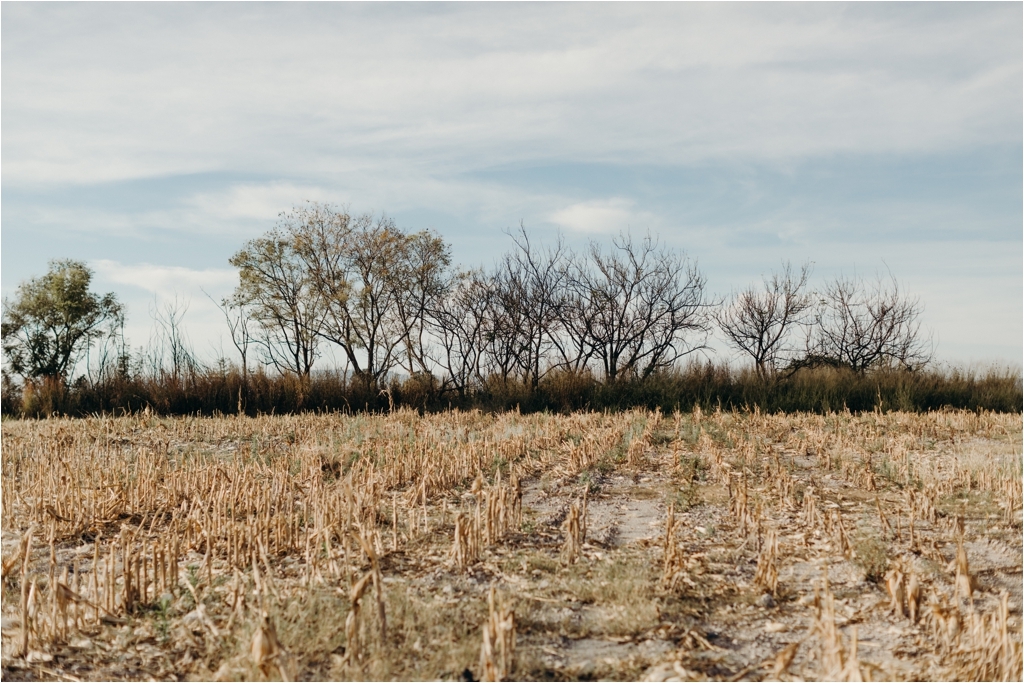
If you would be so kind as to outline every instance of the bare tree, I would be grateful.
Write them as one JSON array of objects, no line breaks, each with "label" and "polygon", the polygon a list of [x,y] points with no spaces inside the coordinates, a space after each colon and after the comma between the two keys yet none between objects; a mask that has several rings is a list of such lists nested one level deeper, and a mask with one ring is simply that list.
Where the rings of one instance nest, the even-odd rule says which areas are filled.
[{"label": "bare tree", "polygon": [[551,366],[548,360],[548,352],[554,345],[559,332],[559,312],[564,293],[566,249],[560,237],[553,248],[543,249],[531,242],[522,224],[517,234],[510,233],[516,249],[504,256],[497,265],[493,278],[494,285],[495,319],[491,334],[489,356],[504,379],[517,370],[523,380],[536,388],[540,379]]},{"label": "bare tree", "polygon": [[462,397],[474,384],[479,385],[485,381],[485,356],[489,344],[494,340],[493,327],[495,317],[493,281],[480,271],[473,271],[459,274],[442,299],[436,301],[436,308],[430,311],[428,319],[441,350],[438,362],[447,375],[442,384],[442,389],[453,389]]},{"label": "bare tree", "polygon": [[554,336],[553,343],[559,367],[577,373],[587,369],[594,356],[596,349],[592,335],[599,309],[594,303],[588,259],[570,252],[565,259],[563,276],[564,290],[558,301],[557,313],[559,322],[558,335]]},{"label": "bare tree", "polygon": [[248,351],[253,339],[253,335],[250,326],[252,322],[251,315],[245,306],[230,298],[226,298],[218,302],[206,291],[201,290],[221,312],[228,327],[232,343],[240,357],[243,382],[247,382],[248,368]]},{"label": "bare tree", "polygon": [[239,269],[240,283],[232,300],[234,305],[246,307],[258,328],[255,340],[259,345],[265,362],[282,372],[294,374],[303,380],[308,380],[313,365],[319,354],[319,337],[326,315],[326,304],[311,280],[309,271],[300,256],[300,247],[294,235],[275,229],[263,237],[249,241],[229,262]]},{"label": "bare tree", "polygon": [[[189,301],[181,301],[176,296],[173,302],[165,302],[162,308],[154,302],[150,312],[155,324],[155,341],[152,360],[153,374],[168,373],[176,382],[185,377],[193,377],[200,371],[201,367],[183,327],[183,319],[190,305]],[[165,364],[169,354],[170,368],[168,371]]]},{"label": "bare tree", "polygon": [[427,314],[443,295],[450,278],[450,247],[438,236],[428,231],[408,235],[386,216],[375,218],[371,215],[351,216],[347,211],[324,204],[308,203],[283,216],[278,228],[294,236],[298,253],[309,274],[311,283],[325,304],[325,323],[315,331],[321,337],[339,346],[356,376],[374,385],[401,364],[411,373],[430,371],[428,328]]},{"label": "bare tree", "polygon": [[407,237],[389,218],[383,216],[374,222],[365,221],[353,232],[347,245],[352,277],[352,289],[347,308],[348,326],[356,347],[363,351],[366,364],[356,370],[376,384],[398,365],[404,335],[403,324],[397,308],[397,300],[400,295],[400,273],[406,255]]},{"label": "bare tree", "polygon": [[[85,366],[87,382],[94,385],[104,380],[119,376],[125,378],[129,376],[130,372],[131,355],[128,343],[124,333],[125,319],[122,315],[101,337],[90,341],[86,348],[86,361]],[[95,348],[95,359],[92,357]]]},{"label": "bare tree", "polygon": [[244,413],[249,386],[248,375],[248,350],[254,338],[249,326],[252,322],[252,317],[246,306],[230,298],[222,299],[219,303],[203,289],[202,292],[215,304],[222,313],[229,330],[232,343],[238,352],[241,360],[241,384],[238,391],[237,404],[238,415]]},{"label": "bare tree", "polygon": [[763,289],[752,286],[733,296],[730,302],[716,313],[715,320],[731,345],[752,357],[758,375],[766,377],[777,369],[778,362],[789,353],[788,339],[793,328],[806,322],[806,316],[814,304],[813,295],[805,290],[810,273],[810,264],[803,265],[798,273],[794,273],[790,263],[785,261],[781,273],[773,273],[770,279],[763,279]]},{"label": "bare tree", "polygon": [[586,311],[582,318],[594,357],[600,361],[607,381],[614,381],[623,374],[644,379],[660,369],[669,367],[684,356],[704,347],[710,329],[709,310],[712,304],[705,292],[706,280],[695,264],[682,255],[661,247],[649,236],[637,244],[628,234],[613,240],[614,249],[606,254],[596,242],[590,245],[588,267],[579,270],[575,288],[580,296],[579,303]]},{"label": "bare tree", "polygon": [[898,367],[912,370],[922,367],[931,359],[931,341],[922,336],[919,319],[924,308],[916,297],[911,298],[902,293],[895,278],[890,275],[888,283],[879,276],[870,285],[859,278],[838,277],[827,285],[822,292],[813,330],[807,342],[807,362],[820,361],[847,366],[860,373],[874,367]]},{"label": "bare tree", "polygon": [[494,375],[507,382],[517,376],[525,376],[526,369],[530,367],[529,355],[533,330],[528,320],[529,312],[524,302],[525,290],[525,275],[511,256],[506,254],[489,278],[490,290],[489,324],[486,331],[484,364],[488,375]]},{"label": "bare tree", "polygon": [[341,348],[351,369],[358,375],[364,375],[364,364],[360,357],[360,341],[356,333],[356,322],[349,307],[353,288],[350,248],[353,233],[360,228],[359,222],[369,222],[369,217],[353,218],[346,210],[314,202],[309,202],[281,215],[278,228],[294,236],[297,253],[308,273],[311,285],[324,303],[324,323],[316,332],[320,337],[337,345]]},{"label": "bare tree", "polygon": [[407,236],[402,253],[402,259],[395,263],[393,273],[397,319],[400,323],[406,368],[411,376],[417,372],[429,374],[433,363],[429,350],[430,343],[429,334],[431,328],[437,329],[430,317],[438,312],[440,305],[453,282],[450,248],[440,236],[428,231],[423,231]]}]

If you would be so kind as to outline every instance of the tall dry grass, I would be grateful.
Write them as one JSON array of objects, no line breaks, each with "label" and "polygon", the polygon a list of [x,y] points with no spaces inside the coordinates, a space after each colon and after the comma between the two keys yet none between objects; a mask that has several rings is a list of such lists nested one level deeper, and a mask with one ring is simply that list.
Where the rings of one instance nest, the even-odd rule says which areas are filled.
[{"label": "tall dry grass", "polygon": [[494,378],[466,393],[447,391],[439,379],[430,377],[394,378],[381,387],[371,387],[339,372],[316,372],[308,381],[259,371],[244,378],[235,368],[195,369],[188,372],[106,376],[97,382],[80,381],[70,387],[29,382],[18,385],[5,375],[2,398],[3,415],[14,416],[128,414],[147,409],[161,415],[291,414],[305,412],[385,412],[397,406],[432,413],[451,409],[526,412],[553,411],[653,409],[690,412],[697,405],[706,411],[758,409],[763,412],[926,411],[946,408],[1021,413],[1024,397],[1020,373],[1009,369],[969,370],[876,371],[863,374],[829,367],[806,368],[766,380],[751,371],[706,363],[659,373],[644,380],[623,379],[605,384],[586,373],[551,372],[536,386]]}]

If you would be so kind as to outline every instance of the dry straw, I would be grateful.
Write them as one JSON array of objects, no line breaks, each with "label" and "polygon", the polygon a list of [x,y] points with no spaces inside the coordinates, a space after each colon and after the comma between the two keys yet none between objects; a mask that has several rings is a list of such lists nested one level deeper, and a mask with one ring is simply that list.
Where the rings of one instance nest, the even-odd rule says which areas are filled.
[{"label": "dry straw", "polygon": [[[161,612],[166,596],[189,613],[189,638],[201,641],[195,661],[212,661],[238,640],[234,656],[268,676],[293,677],[303,653],[284,649],[292,626],[283,616],[287,606],[331,595],[344,626],[345,676],[370,676],[403,638],[401,597],[384,590],[386,573],[401,572],[401,561],[421,567],[489,570],[499,552],[531,547],[567,564],[586,563],[588,492],[568,501],[560,544],[545,546],[523,530],[523,482],[541,475],[576,484],[581,473],[604,467],[648,468],[669,429],[674,459],[694,457],[709,490],[727,489],[731,520],[720,533],[736,541],[737,560],[757,560],[754,582],[759,589],[778,594],[780,570],[791,560],[793,536],[776,531],[796,521],[796,536],[842,560],[856,558],[850,534],[865,525],[882,529],[881,560],[893,612],[925,627],[943,655],[942,676],[967,679],[1020,679],[1020,632],[1004,596],[999,600],[970,573],[976,545],[961,525],[947,537],[952,501],[984,499],[1000,510],[987,521],[1020,532],[1022,495],[1019,451],[999,460],[957,445],[1020,434],[1020,417],[980,413],[786,415],[705,413],[699,409],[664,420],[659,413],[540,415],[451,413],[423,416],[402,409],[377,417],[316,416],[158,420],[150,415],[5,423],[1,501],[6,538],[19,539],[2,559],[3,579],[12,589],[13,653],[24,659],[32,652],[53,652],[86,635],[100,639]],[[830,588],[824,584],[815,617],[818,675],[853,679],[873,671],[858,654],[856,637],[837,632]],[[670,591],[699,591],[691,556],[680,548],[695,540],[674,505],[669,507],[662,542],[661,586]],[[510,610],[493,597],[482,637],[480,676],[510,677],[515,641]],[[837,500],[836,481],[874,491],[862,505]],[[918,556],[931,562],[954,565],[939,577],[925,572]],[[795,650],[768,666],[782,677],[792,662]],[[922,445],[942,442],[956,449],[953,455]],[[822,528],[832,543],[816,543]],[[477,631],[468,647],[476,655]]]}]

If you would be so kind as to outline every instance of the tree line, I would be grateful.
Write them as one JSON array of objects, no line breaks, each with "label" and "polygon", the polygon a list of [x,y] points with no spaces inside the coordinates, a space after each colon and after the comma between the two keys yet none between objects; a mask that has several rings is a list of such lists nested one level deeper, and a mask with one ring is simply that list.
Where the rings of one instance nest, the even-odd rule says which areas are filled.
[{"label": "tree line", "polygon": [[275,229],[249,242],[230,259],[241,275],[238,289],[222,305],[237,350],[246,364],[252,348],[263,363],[300,378],[308,378],[326,343],[339,349],[352,376],[374,386],[396,371],[434,378],[442,390],[465,394],[492,378],[535,386],[549,372],[595,373],[605,382],[643,379],[706,347],[709,336],[717,325],[730,345],[749,356],[759,375],[767,379],[783,369],[816,364],[848,367],[861,374],[875,368],[921,369],[931,357],[930,341],[920,331],[920,300],[904,295],[895,279],[870,281],[840,276],[816,292],[809,289],[809,265],[796,270],[787,264],[762,283],[721,300],[710,294],[697,262],[649,237],[618,236],[608,246],[593,241],[582,253],[569,249],[561,239],[546,247],[536,244],[523,228],[509,234],[513,246],[488,270],[458,270],[452,263],[450,246],[436,233],[403,231],[389,217],[357,216],[324,204],[308,204],[282,216]]},{"label": "tree line", "polygon": [[[696,261],[648,236],[621,235],[604,244],[594,241],[577,252],[560,239],[542,246],[521,226],[508,234],[512,246],[488,269],[462,269],[452,262],[451,246],[433,231],[405,231],[387,216],[359,215],[329,204],[307,203],[283,214],[269,232],[245,243],[229,262],[239,270],[239,284],[231,296],[218,302],[241,362],[240,408],[251,374],[268,370],[308,386],[328,348],[343,366],[329,369],[369,392],[384,390],[400,375],[426,386],[433,395],[464,399],[498,383],[535,389],[551,374],[587,377],[607,386],[646,381],[708,348],[708,340],[716,328],[729,345],[747,357],[758,380],[769,384],[804,368],[827,366],[863,375],[879,370],[919,371],[931,360],[931,342],[921,329],[922,303],[902,291],[895,278],[836,277],[817,289],[810,288],[810,267],[785,264],[760,282],[725,297],[713,296]],[[73,371],[90,353],[98,356],[97,378],[141,372],[141,358],[132,358],[123,336],[124,308],[112,293],[101,297],[88,291],[91,273],[82,262],[53,261],[48,274],[22,284],[3,309],[4,391],[13,386],[12,374],[56,388],[70,386]],[[203,368],[182,338],[180,308],[170,307],[156,315],[166,342],[159,358],[150,358],[150,373],[193,374]],[[164,368],[163,352],[169,349],[172,362]]]}]

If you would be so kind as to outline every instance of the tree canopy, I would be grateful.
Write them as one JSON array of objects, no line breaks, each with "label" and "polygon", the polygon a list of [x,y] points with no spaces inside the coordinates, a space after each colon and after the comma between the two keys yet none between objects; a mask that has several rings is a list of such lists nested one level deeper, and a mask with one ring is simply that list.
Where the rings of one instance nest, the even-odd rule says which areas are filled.
[{"label": "tree canopy", "polygon": [[93,272],[81,261],[69,260],[51,260],[47,274],[23,283],[19,287],[13,301],[4,300],[2,319],[2,348],[12,371],[26,378],[53,378],[66,382],[78,361],[94,340],[110,332],[123,322],[124,309],[112,292],[99,296],[89,291]]}]

